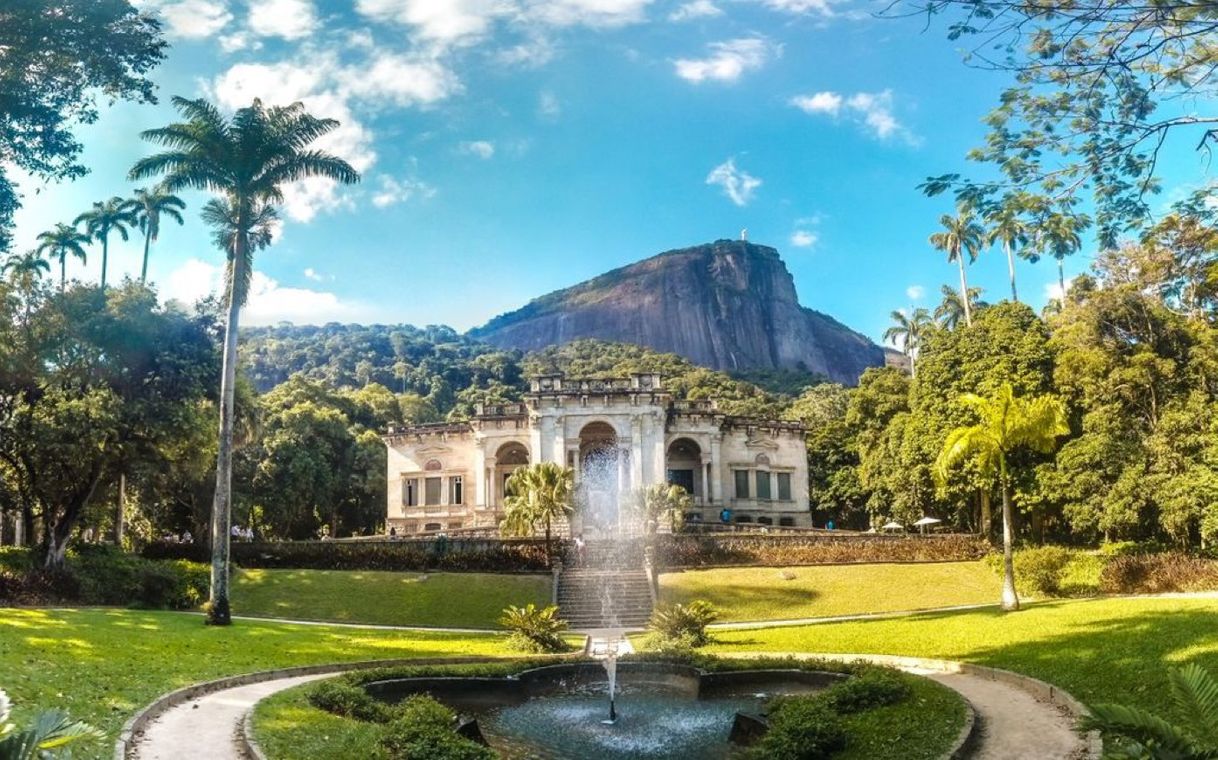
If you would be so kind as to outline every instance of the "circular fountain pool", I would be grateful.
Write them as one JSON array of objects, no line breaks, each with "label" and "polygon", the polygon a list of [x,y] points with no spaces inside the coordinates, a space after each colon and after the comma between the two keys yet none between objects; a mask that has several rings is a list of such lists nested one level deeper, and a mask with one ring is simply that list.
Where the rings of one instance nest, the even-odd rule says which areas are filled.
[{"label": "circular fountain pool", "polygon": [[772,694],[806,693],[823,688],[843,676],[818,672],[769,670],[705,673],[689,667],[659,663],[622,663],[617,666],[616,722],[609,724],[608,680],[601,664],[583,663],[535,668],[509,678],[414,678],[375,682],[365,686],[372,695],[393,702],[424,691],[464,714],[476,718],[486,742],[507,758],[595,758],[599,760],[636,759],[727,758],[734,748],[729,739],[736,713],[757,714]]}]

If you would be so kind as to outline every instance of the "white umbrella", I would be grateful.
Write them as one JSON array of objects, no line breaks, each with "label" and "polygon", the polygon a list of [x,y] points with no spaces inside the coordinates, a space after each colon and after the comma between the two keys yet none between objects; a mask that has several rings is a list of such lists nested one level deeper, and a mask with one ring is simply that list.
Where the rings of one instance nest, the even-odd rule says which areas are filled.
[{"label": "white umbrella", "polygon": [[891,521],[882,526],[882,530],[903,530],[904,526],[896,521]]},{"label": "white umbrella", "polygon": [[914,525],[919,527],[931,525],[943,522],[939,519],[931,517],[923,517],[914,523]]}]

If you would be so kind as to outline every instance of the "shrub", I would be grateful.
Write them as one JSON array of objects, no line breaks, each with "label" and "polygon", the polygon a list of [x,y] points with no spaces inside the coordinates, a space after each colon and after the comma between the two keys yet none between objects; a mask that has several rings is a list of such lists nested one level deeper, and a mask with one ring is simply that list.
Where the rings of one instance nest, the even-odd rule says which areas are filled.
[{"label": "shrub", "polygon": [[821,697],[829,708],[839,715],[851,714],[898,703],[910,695],[911,687],[898,673],[879,668],[866,670],[861,674],[835,684],[823,693]]},{"label": "shrub", "polygon": [[427,695],[415,695],[406,700],[400,708],[399,715],[387,728],[381,742],[391,760],[493,760],[496,756],[492,750],[456,733],[456,716],[452,711]]},{"label": "shrub", "polygon": [[336,715],[374,723],[389,723],[397,716],[393,708],[369,695],[363,688],[340,680],[327,680],[319,684],[308,692],[307,699],[314,707]]},{"label": "shrub", "polygon": [[1194,557],[1179,553],[1133,554],[1117,556],[1108,562],[1101,573],[1100,586],[1104,593],[1120,594],[1137,593],[1160,593],[1211,590],[1218,589],[1218,562]]},{"label": "shrub", "polygon": [[[1048,545],[1018,550],[1014,555],[1017,589],[1021,595],[1040,597],[1069,596],[1089,596],[1098,593],[1100,571],[1106,559],[1093,553],[1059,546]],[[1002,573],[1002,556],[995,554],[987,557],[987,563],[998,575]]]},{"label": "shrub", "polygon": [[[0,758],[7,760],[33,760],[54,757],[67,745],[83,740],[100,738],[103,734],[87,724],[71,720],[66,712],[58,710],[44,712],[34,717],[27,727],[19,727],[9,723],[11,703],[5,692],[0,689]],[[58,756],[68,757],[70,748]]]},{"label": "shrub", "polygon": [[657,607],[653,612],[648,628],[658,637],[675,642],[688,642],[689,646],[696,647],[705,645],[711,641],[706,627],[718,618],[718,613],[714,606],[703,600],[695,600],[687,604],[674,603]]},{"label": "shrub", "polygon": [[657,536],[657,566],[664,568],[721,566],[788,566],[856,563],[977,560],[984,557],[991,551],[988,543],[979,537],[959,534],[923,536],[833,535],[726,534],[702,535],[683,534]]},{"label": "shrub", "polygon": [[523,651],[538,652],[563,652],[567,647],[561,635],[568,627],[568,623],[558,617],[558,606],[552,605],[541,608],[531,603],[524,607],[508,606],[499,621],[500,625],[511,631],[510,644],[513,648]]},{"label": "shrub", "polygon": [[823,760],[844,749],[848,742],[846,730],[841,720],[818,695],[787,698],[779,701],[769,716],[769,729],[750,753],[751,757],[761,760]]},{"label": "shrub", "polygon": [[170,562],[154,561],[107,546],[86,546],[69,556],[67,570],[77,580],[79,601],[87,604],[110,605],[136,605],[155,608],[185,609],[197,607],[207,595],[210,571],[206,565],[181,560]]}]

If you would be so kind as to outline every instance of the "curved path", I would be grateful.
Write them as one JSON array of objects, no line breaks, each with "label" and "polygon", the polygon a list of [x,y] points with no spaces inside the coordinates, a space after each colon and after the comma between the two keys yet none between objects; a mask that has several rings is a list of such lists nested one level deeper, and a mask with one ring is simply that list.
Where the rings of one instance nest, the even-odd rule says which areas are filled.
[{"label": "curved path", "polygon": [[[1074,717],[1062,707],[1040,698],[1020,687],[980,674],[963,671],[967,667],[959,663],[870,655],[858,655],[791,653],[807,658],[863,659],[900,668],[930,678],[958,692],[969,701],[977,715],[978,729],[965,756],[977,760],[1082,760],[1091,756],[1088,743],[1074,732]],[[246,717],[259,701],[286,689],[351,669],[349,665],[336,667],[333,673],[285,677],[223,689],[174,705],[152,719],[138,735],[127,760],[249,760],[242,737]]]}]

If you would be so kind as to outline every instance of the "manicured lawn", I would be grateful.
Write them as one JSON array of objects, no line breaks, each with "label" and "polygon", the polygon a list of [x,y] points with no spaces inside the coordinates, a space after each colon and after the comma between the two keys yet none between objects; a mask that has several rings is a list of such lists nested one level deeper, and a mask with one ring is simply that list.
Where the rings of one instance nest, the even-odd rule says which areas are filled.
[{"label": "manicured lawn", "polygon": [[106,742],[95,742],[74,757],[106,757],[124,721],[163,692],[208,679],[283,666],[362,660],[505,654],[503,635],[384,631],[241,621],[228,628],[205,627],[200,616],[181,613],[106,609],[58,610],[0,608],[0,689],[6,690],[15,702],[18,721],[34,710],[59,707],[105,731]]},{"label": "manicured lawn", "polygon": [[1138,705],[1167,715],[1170,711],[1165,668],[1195,661],[1218,674],[1218,599],[1130,598],[1039,602],[1013,614],[990,609],[955,613],[927,614],[906,618],[741,631],[717,631],[711,651],[720,654],[747,651],[774,652],[877,653],[955,659],[1012,670],[1062,686],[1085,703],[1116,702]]},{"label": "manicured lawn", "polygon": [[[685,602],[704,598],[720,609],[721,621],[787,620],[800,618],[909,610],[972,604],[997,603],[1000,592],[1000,578],[983,561],[921,564],[872,564],[798,567],[728,568],[668,573],[661,576],[661,599],[667,602]],[[782,578],[783,571],[795,575],[789,580]]]},{"label": "manicured lawn", "polygon": [[233,584],[233,608],[235,614],[308,620],[393,625],[418,625],[442,627],[495,628],[502,609],[509,604],[549,604],[551,593],[551,576],[472,573],[415,573],[372,571],[327,571],[323,570],[251,569],[235,573]]}]

